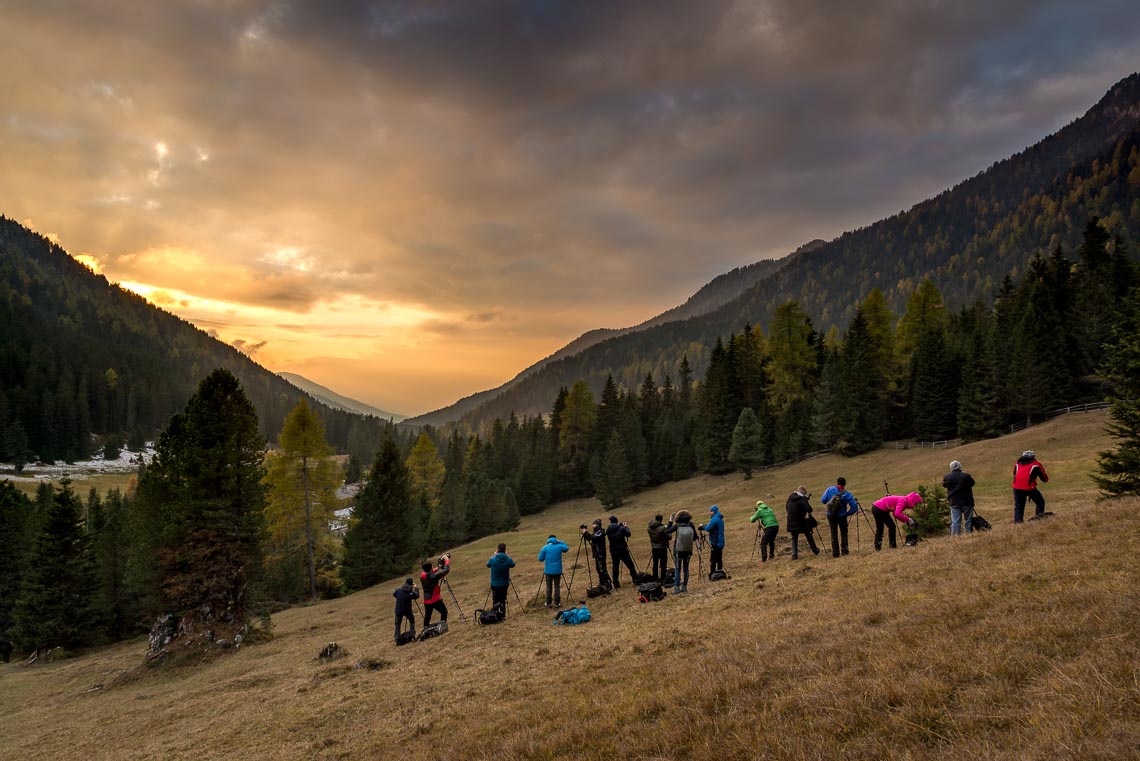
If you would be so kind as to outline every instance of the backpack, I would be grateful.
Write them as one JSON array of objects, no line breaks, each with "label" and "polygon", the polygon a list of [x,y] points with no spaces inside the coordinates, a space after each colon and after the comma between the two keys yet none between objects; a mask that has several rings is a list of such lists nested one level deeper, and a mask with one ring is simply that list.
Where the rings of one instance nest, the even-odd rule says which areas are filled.
[{"label": "backpack", "polygon": [[664,572],[661,582],[663,586],[669,586],[674,584],[675,580],[675,568],[667,568]]},{"label": "backpack", "polygon": [[722,569],[718,569],[713,571],[709,575],[709,580],[712,581],[722,580],[732,578]]},{"label": "backpack", "polygon": [[595,598],[610,593],[611,590],[601,585],[597,585],[586,588],[586,596],[589,598]]},{"label": "backpack", "polygon": [[448,631],[448,627],[446,621],[441,621],[439,622],[425,627],[418,636],[416,640],[421,641],[444,634]]},{"label": "backpack", "polygon": [[971,519],[971,528],[975,531],[987,531],[992,528],[991,524],[985,519],[975,512]]},{"label": "backpack", "polygon": [[912,547],[916,546],[920,540],[920,536],[916,533],[911,533],[906,535],[904,542],[904,546]]},{"label": "backpack", "polygon": [[497,624],[505,620],[506,616],[505,604],[497,603],[489,610],[479,609],[475,611],[475,619],[478,624],[485,625]]},{"label": "backpack", "polygon": [[554,616],[553,623],[557,625],[575,625],[588,622],[592,619],[587,607],[583,605],[560,612]]},{"label": "backpack", "polygon": [[657,581],[656,577],[653,574],[645,572],[640,572],[635,575],[633,579],[634,583],[639,585]]},{"label": "backpack", "polygon": [[676,532],[675,550],[678,552],[691,553],[693,549],[694,540],[696,535],[696,531],[692,524],[678,524]]},{"label": "backpack", "polygon": [[661,583],[655,581],[643,583],[638,586],[639,600],[642,603],[659,601],[666,598],[666,594]]},{"label": "backpack", "polygon": [[395,642],[396,646],[402,646],[416,641],[417,637],[416,632],[412,629],[403,631],[397,636]]},{"label": "backpack", "polygon": [[826,505],[826,511],[833,517],[839,517],[840,512],[844,510],[844,505],[840,492],[836,492]]}]

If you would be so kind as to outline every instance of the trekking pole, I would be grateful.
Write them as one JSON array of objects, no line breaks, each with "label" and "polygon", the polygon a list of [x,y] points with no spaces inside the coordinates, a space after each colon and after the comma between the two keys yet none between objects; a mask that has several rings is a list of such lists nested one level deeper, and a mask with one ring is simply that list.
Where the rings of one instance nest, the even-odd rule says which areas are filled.
[{"label": "trekking pole", "polygon": [[576,553],[569,582],[567,585],[568,592],[572,586],[576,572],[578,561],[582,547],[585,541],[585,537],[582,536]]},{"label": "trekking pole", "polygon": [[446,578],[443,578],[442,581],[446,587],[460,615],[461,620],[465,623],[469,623],[464,613],[450,584]]}]

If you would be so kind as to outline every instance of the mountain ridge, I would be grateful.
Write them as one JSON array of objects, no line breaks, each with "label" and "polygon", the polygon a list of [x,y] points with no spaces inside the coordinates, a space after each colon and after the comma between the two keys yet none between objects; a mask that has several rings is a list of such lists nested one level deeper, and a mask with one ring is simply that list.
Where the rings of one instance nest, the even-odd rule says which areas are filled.
[{"label": "mountain ridge", "polygon": [[372,416],[399,423],[407,417],[398,414],[389,412],[352,398],[340,394],[301,375],[294,373],[282,371],[278,371],[277,375],[332,409]]},{"label": "mountain ridge", "polygon": [[473,431],[512,412],[522,415],[547,413],[559,388],[584,379],[597,394],[609,373],[624,389],[636,388],[649,372],[659,381],[675,372],[684,355],[697,376],[702,372],[713,342],[750,324],[764,324],[782,301],[796,299],[821,333],[844,327],[854,314],[855,306],[873,288],[880,288],[894,312],[900,313],[910,292],[925,278],[931,278],[951,308],[991,297],[1008,272],[1018,276],[1032,255],[1060,246],[1072,256],[1086,220],[1097,215],[1135,256],[1140,233],[1140,74],[1132,74],[1113,85],[1086,113],[1054,133],[922,202],[778,262],[777,268],[730,301],[704,314],[605,339],[579,352],[548,363],[507,389],[465,412],[458,425]]}]

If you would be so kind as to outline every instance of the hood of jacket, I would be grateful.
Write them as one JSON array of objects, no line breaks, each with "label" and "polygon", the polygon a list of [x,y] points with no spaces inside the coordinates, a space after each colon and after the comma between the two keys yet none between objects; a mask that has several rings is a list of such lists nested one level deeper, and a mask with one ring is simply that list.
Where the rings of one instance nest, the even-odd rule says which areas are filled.
[{"label": "hood of jacket", "polygon": [[906,497],[906,504],[908,508],[913,508],[918,504],[922,502],[922,497],[916,492],[910,492]]},{"label": "hood of jacket", "polygon": [[1017,460],[1017,465],[1026,465],[1034,463],[1037,459],[1034,457],[1029,457],[1022,455]]}]

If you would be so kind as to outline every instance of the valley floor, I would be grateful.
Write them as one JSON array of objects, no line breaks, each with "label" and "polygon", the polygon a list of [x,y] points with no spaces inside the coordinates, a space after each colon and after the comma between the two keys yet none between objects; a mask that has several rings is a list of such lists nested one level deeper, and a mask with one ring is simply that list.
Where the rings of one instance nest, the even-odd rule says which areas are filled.
[{"label": "valley floor", "polygon": [[[0,756],[7,758],[167,759],[576,758],[869,758],[1120,759],[1140,756],[1140,499],[1098,502],[1088,476],[1096,451],[1107,447],[1104,412],[1063,418],[1012,436],[946,450],[883,450],[855,459],[825,457],[752,479],[700,477],[639,494],[617,513],[635,528],[633,547],[639,565],[649,559],[644,526],[653,515],[685,507],[700,516],[715,501],[727,515],[729,582],[692,581],[689,594],[640,605],[631,586],[589,603],[595,620],[577,627],[554,627],[542,606],[489,628],[464,624],[449,597],[451,631],[443,637],[397,649],[392,644],[392,582],[337,600],[275,615],[275,639],[194,668],[152,672],[113,687],[115,676],[139,664],[146,643],[135,640],[53,664],[0,666]],[[782,520],[785,494],[803,482],[817,495],[840,474],[867,508],[887,480],[896,493],[939,481],[954,457],[978,478],[979,510],[995,525],[991,532],[874,553],[867,524],[851,530],[851,556],[791,559],[782,533],[779,558],[763,566],[749,560],[755,532],[747,520],[757,497],[769,500]],[[467,617],[485,601],[487,557],[500,540],[517,560],[516,587],[524,599],[533,597],[541,575],[535,555],[551,531],[572,544],[566,567],[574,564],[577,525],[604,514],[595,502],[577,500],[526,518],[518,531],[456,549],[452,584]],[[1012,526],[1008,471],[1024,448],[1035,448],[1053,478],[1043,489],[1056,518]],[[348,650],[348,657],[326,665],[314,656],[330,640]],[[586,587],[586,550],[578,559],[575,593]],[[353,667],[364,659],[384,662],[378,670]]]}]

